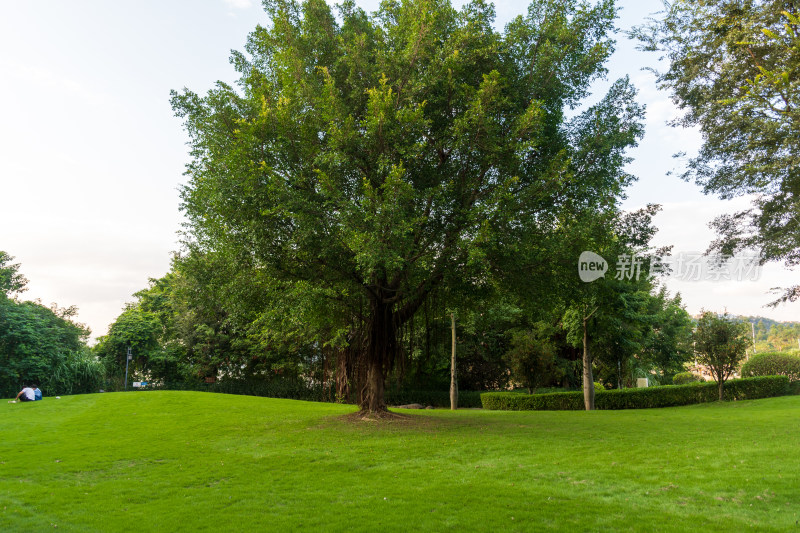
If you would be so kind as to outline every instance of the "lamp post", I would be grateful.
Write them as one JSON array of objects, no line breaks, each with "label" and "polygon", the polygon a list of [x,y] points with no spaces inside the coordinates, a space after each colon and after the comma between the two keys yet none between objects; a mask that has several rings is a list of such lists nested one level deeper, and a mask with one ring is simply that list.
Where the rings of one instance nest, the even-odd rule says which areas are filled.
[{"label": "lamp post", "polygon": [[127,390],[128,374],[128,369],[129,363],[132,358],[132,352],[131,347],[127,348],[126,364],[125,381],[124,390]]}]

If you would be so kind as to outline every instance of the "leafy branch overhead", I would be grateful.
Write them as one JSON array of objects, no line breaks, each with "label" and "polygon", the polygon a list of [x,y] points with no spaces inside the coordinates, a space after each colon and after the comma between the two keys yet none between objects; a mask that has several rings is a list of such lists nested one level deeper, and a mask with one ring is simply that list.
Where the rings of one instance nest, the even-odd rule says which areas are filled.
[{"label": "leafy branch overhead", "polygon": [[[800,176],[797,171],[800,166],[800,44],[797,3],[790,0],[753,0],[745,2],[679,0],[669,4],[659,18],[634,32],[644,49],[663,53],[670,66],[656,75],[660,87],[671,92],[673,101],[686,113],[673,124],[684,127],[699,127],[704,140],[698,155],[690,160],[683,176],[701,185],[707,194],[716,194],[725,199],[746,195],[752,196],[752,208],[720,216],[711,224],[719,236],[709,249],[729,255],[748,248],[760,251],[763,261],[782,261],[791,268],[800,264]],[[785,290],[780,300],[795,300],[800,294],[800,288],[796,286]]]}]

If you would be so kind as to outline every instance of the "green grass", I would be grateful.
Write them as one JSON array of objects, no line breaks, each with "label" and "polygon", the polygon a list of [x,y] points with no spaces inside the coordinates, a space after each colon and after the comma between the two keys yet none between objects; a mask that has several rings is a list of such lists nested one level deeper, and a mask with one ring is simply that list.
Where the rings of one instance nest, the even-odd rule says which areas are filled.
[{"label": "green grass", "polygon": [[410,412],[411,421],[349,423],[340,416],[354,411],[352,406],[191,392],[138,392],[76,396],[25,404],[0,404],[0,531],[202,531],[364,531],[477,530],[526,531],[556,528],[568,531],[797,530],[800,517],[800,396],[655,410],[578,412],[486,412],[478,410]]}]

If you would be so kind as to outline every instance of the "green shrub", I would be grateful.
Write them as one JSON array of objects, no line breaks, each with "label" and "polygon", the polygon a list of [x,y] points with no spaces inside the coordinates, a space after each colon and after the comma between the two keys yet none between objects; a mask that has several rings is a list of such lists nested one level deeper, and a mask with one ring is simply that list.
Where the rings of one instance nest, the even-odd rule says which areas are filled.
[{"label": "green shrub", "polygon": [[102,387],[105,379],[105,369],[101,362],[97,361],[88,351],[77,351],[59,355],[58,359],[54,366],[50,368],[48,376],[39,386],[47,396],[81,394],[96,392]]},{"label": "green shrub", "polygon": [[762,353],[751,356],[749,360],[744,363],[741,370],[741,376],[746,377],[778,375],[783,375],[788,377],[792,381],[800,381],[800,357],[791,354],[774,352],[775,353]]},{"label": "green shrub", "polygon": [[690,372],[682,372],[674,375],[672,380],[674,385],[683,385],[695,382],[701,382],[706,380],[703,377],[697,374]]},{"label": "green shrub", "polygon": [[[706,382],[683,385],[609,390],[595,393],[595,409],[612,410],[669,407],[717,401],[718,390],[716,382]],[[481,394],[481,399],[484,409],[503,410],[584,410],[583,392],[577,391],[537,395],[498,392]],[[724,384],[725,396],[728,400],[745,400],[785,395],[790,393],[789,380],[784,376],[768,376],[752,378],[729,380]]]}]

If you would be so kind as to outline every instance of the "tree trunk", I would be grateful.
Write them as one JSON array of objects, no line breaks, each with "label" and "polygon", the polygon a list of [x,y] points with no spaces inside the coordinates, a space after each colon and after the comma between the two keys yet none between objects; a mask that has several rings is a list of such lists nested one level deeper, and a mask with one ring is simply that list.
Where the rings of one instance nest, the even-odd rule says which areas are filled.
[{"label": "tree trunk", "polygon": [[384,383],[383,366],[382,361],[378,361],[371,359],[368,365],[366,386],[367,390],[363,398],[361,406],[361,412],[378,413],[387,411],[384,398]]},{"label": "tree trunk", "polygon": [[454,313],[451,313],[452,344],[451,357],[451,372],[450,395],[451,410],[456,410],[458,402],[457,373],[456,375],[456,333]]},{"label": "tree trunk", "polygon": [[373,299],[368,328],[368,342],[365,350],[367,373],[363,392],[360,399],[360,408],[363,413],[381,413],[386,411],[385,396],[385,370],[389,365],[395,349],[395,333],[396,327],[391,305]]},{"label": "tree trunk", "polygon": [[719,397],[719,401],[723,401],[724,399],[724,382],[721,378],[720,376],[717,376],[718,385]]},{"label": "tree trunk", "polygon": [[587,327],[588,317],[583,319],[583,387],[585,408],[587,411],[594,410],[595,404],[595,395],[592,368],[591,359],[588,347],[588,331]]}]

